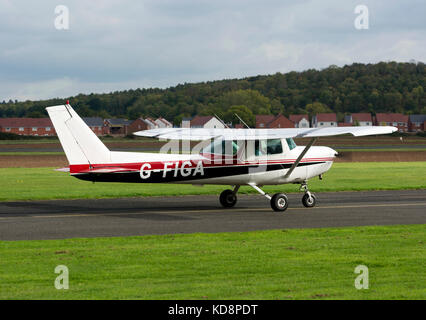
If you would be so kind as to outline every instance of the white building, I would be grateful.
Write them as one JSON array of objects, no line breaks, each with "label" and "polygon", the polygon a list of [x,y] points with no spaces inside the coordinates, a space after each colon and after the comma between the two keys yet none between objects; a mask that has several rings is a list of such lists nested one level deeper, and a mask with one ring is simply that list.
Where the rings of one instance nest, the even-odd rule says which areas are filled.
[{"label": "white building", "polygon": [[370,113],[353,113],[349,115],[346,115],[345,118],[345,123],[350,123],[351,125],[368,126],[372,126],[373,124],[373,122],[372,117]]},{"label": "white building", "polygon": [[216,117],[212,116],[199,116],[197,115],[191,120],[190,125],[191,128],[225,128],[225,127],[222,122],[219,121]]},{"label": "white building", "polygon": [[316,128],[319,127],[337,127],[337,117],[335,113],[320,113],[315,115],[314,115],[312,119],[312,127]]}]

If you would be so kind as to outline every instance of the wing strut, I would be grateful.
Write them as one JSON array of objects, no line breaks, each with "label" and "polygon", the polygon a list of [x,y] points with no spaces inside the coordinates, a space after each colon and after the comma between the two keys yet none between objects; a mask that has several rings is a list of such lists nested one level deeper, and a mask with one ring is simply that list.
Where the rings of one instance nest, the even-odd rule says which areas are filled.
[{"label": "wing strut", "polygon": [[311,140],[296,160],[288,171],[285,175],[284,178],[288,178],[300,162],[304,156],[317,139],[317,137],[315,137],[311,139]]}]

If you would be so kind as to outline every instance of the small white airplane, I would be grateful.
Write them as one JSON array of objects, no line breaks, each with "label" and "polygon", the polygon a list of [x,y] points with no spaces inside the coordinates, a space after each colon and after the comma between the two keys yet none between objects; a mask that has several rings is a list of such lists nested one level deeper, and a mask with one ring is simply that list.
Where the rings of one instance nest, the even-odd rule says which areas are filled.
[{"label": "small white airplane", "polygon": [[[305,207],[313,207],[316,203],[316,196],[308,190],[307,181],[324,173],[330,169],[337,152],[329,147],[312,146],[318,137],[350,134],[358,136],[389,134],[398,129],[390,126],[365,126],[343,127],[272,129],[214,129],[166,128],[141,131],[134,133],[135,135],[160,139],[184,141],[200,141],[210,143],[195,154],[142,153],[110,151],[78,115],[68,103],[46,108],[54,126],[69,163],[69,168],[65,168],[72,176],[84,180],[97,182],[162,183],[230,185],[234,188],[222,192],[219,199],[223,207],[233,207],[237,201],[237,193],[241,185],[247,185],[253,188],[268,199],[273,210],[284,211],[288,208],[288,198],[284,193],[278,193],[270,196],[260,188],[265,185],[277,185],[291,183],[300,184],[304,194],[301,201]],[[306,146],[296,146],[292,138],[312,138]]]}]

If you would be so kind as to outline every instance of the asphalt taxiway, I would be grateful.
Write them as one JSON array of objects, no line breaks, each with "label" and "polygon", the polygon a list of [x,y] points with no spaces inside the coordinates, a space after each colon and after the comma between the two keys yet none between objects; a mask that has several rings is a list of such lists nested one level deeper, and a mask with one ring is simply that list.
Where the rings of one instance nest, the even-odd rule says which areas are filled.
[{"label": "asphalt taxiway", "polygon": [[304,208],[301,202],[302,193],[289,194],[289,208],[283,213],[273,212],[267,199],[257,194],[247,195],[239,195],[236,207],[227,210],[220,206],[217,195],[207,196],[156,197],[86,200],[63,200],[8,202],[0,202],[0,240],[62,239],[66,238],[89,237],[130,236],[154,234],[172,234],[181,233],[245,231],[275,229],[356,226],[406,224],[426,224],[426,190],[408,190],[404,191],[384,191],[316,193],[318,200],[317,206],[313,208]]}]

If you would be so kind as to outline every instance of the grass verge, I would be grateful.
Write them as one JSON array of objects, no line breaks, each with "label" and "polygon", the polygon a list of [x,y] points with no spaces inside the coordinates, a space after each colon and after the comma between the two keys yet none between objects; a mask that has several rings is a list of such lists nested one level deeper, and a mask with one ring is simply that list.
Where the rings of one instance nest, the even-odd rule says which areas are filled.
[{"label": "grass verge", "polygon": [[[0,168],[0,201],[58,199],[131,197],[199,194],[217,194],[229,187],[207,185],[203,187],[189,185],[165,184],[141,184],[105,183],[93,183],[79,180],[70,176],[66,173],[54,171],[53,168]],[[415,189],[426,189],[426,162],[364,162],[362,163],[335,163],[329,172],[324,175],[324,180],[310,179],[310,190],[316,192],[335,191],[386,190]],[[278,192],[297,192],[299,185],[264,186],[264,190],[271,193]],[[250,193],[257,192],[249,187],[242,187],[239,193]]]},{"label": "grass verge", "polygon": [[[1,253],[0,268],[0,299],[426,299],[425,258],[425,225],[399,226],[277,230],[236,233],[202,234],[59,240],[0,242]],[[55,290],[54,283],[56,276],[54,270],[57,265],[66,265],[69,270],[69,290]],[[358,275],[353,271],[357,265],[366,265],[369,270],[369,289],[356,290],[353,283]]]}]

